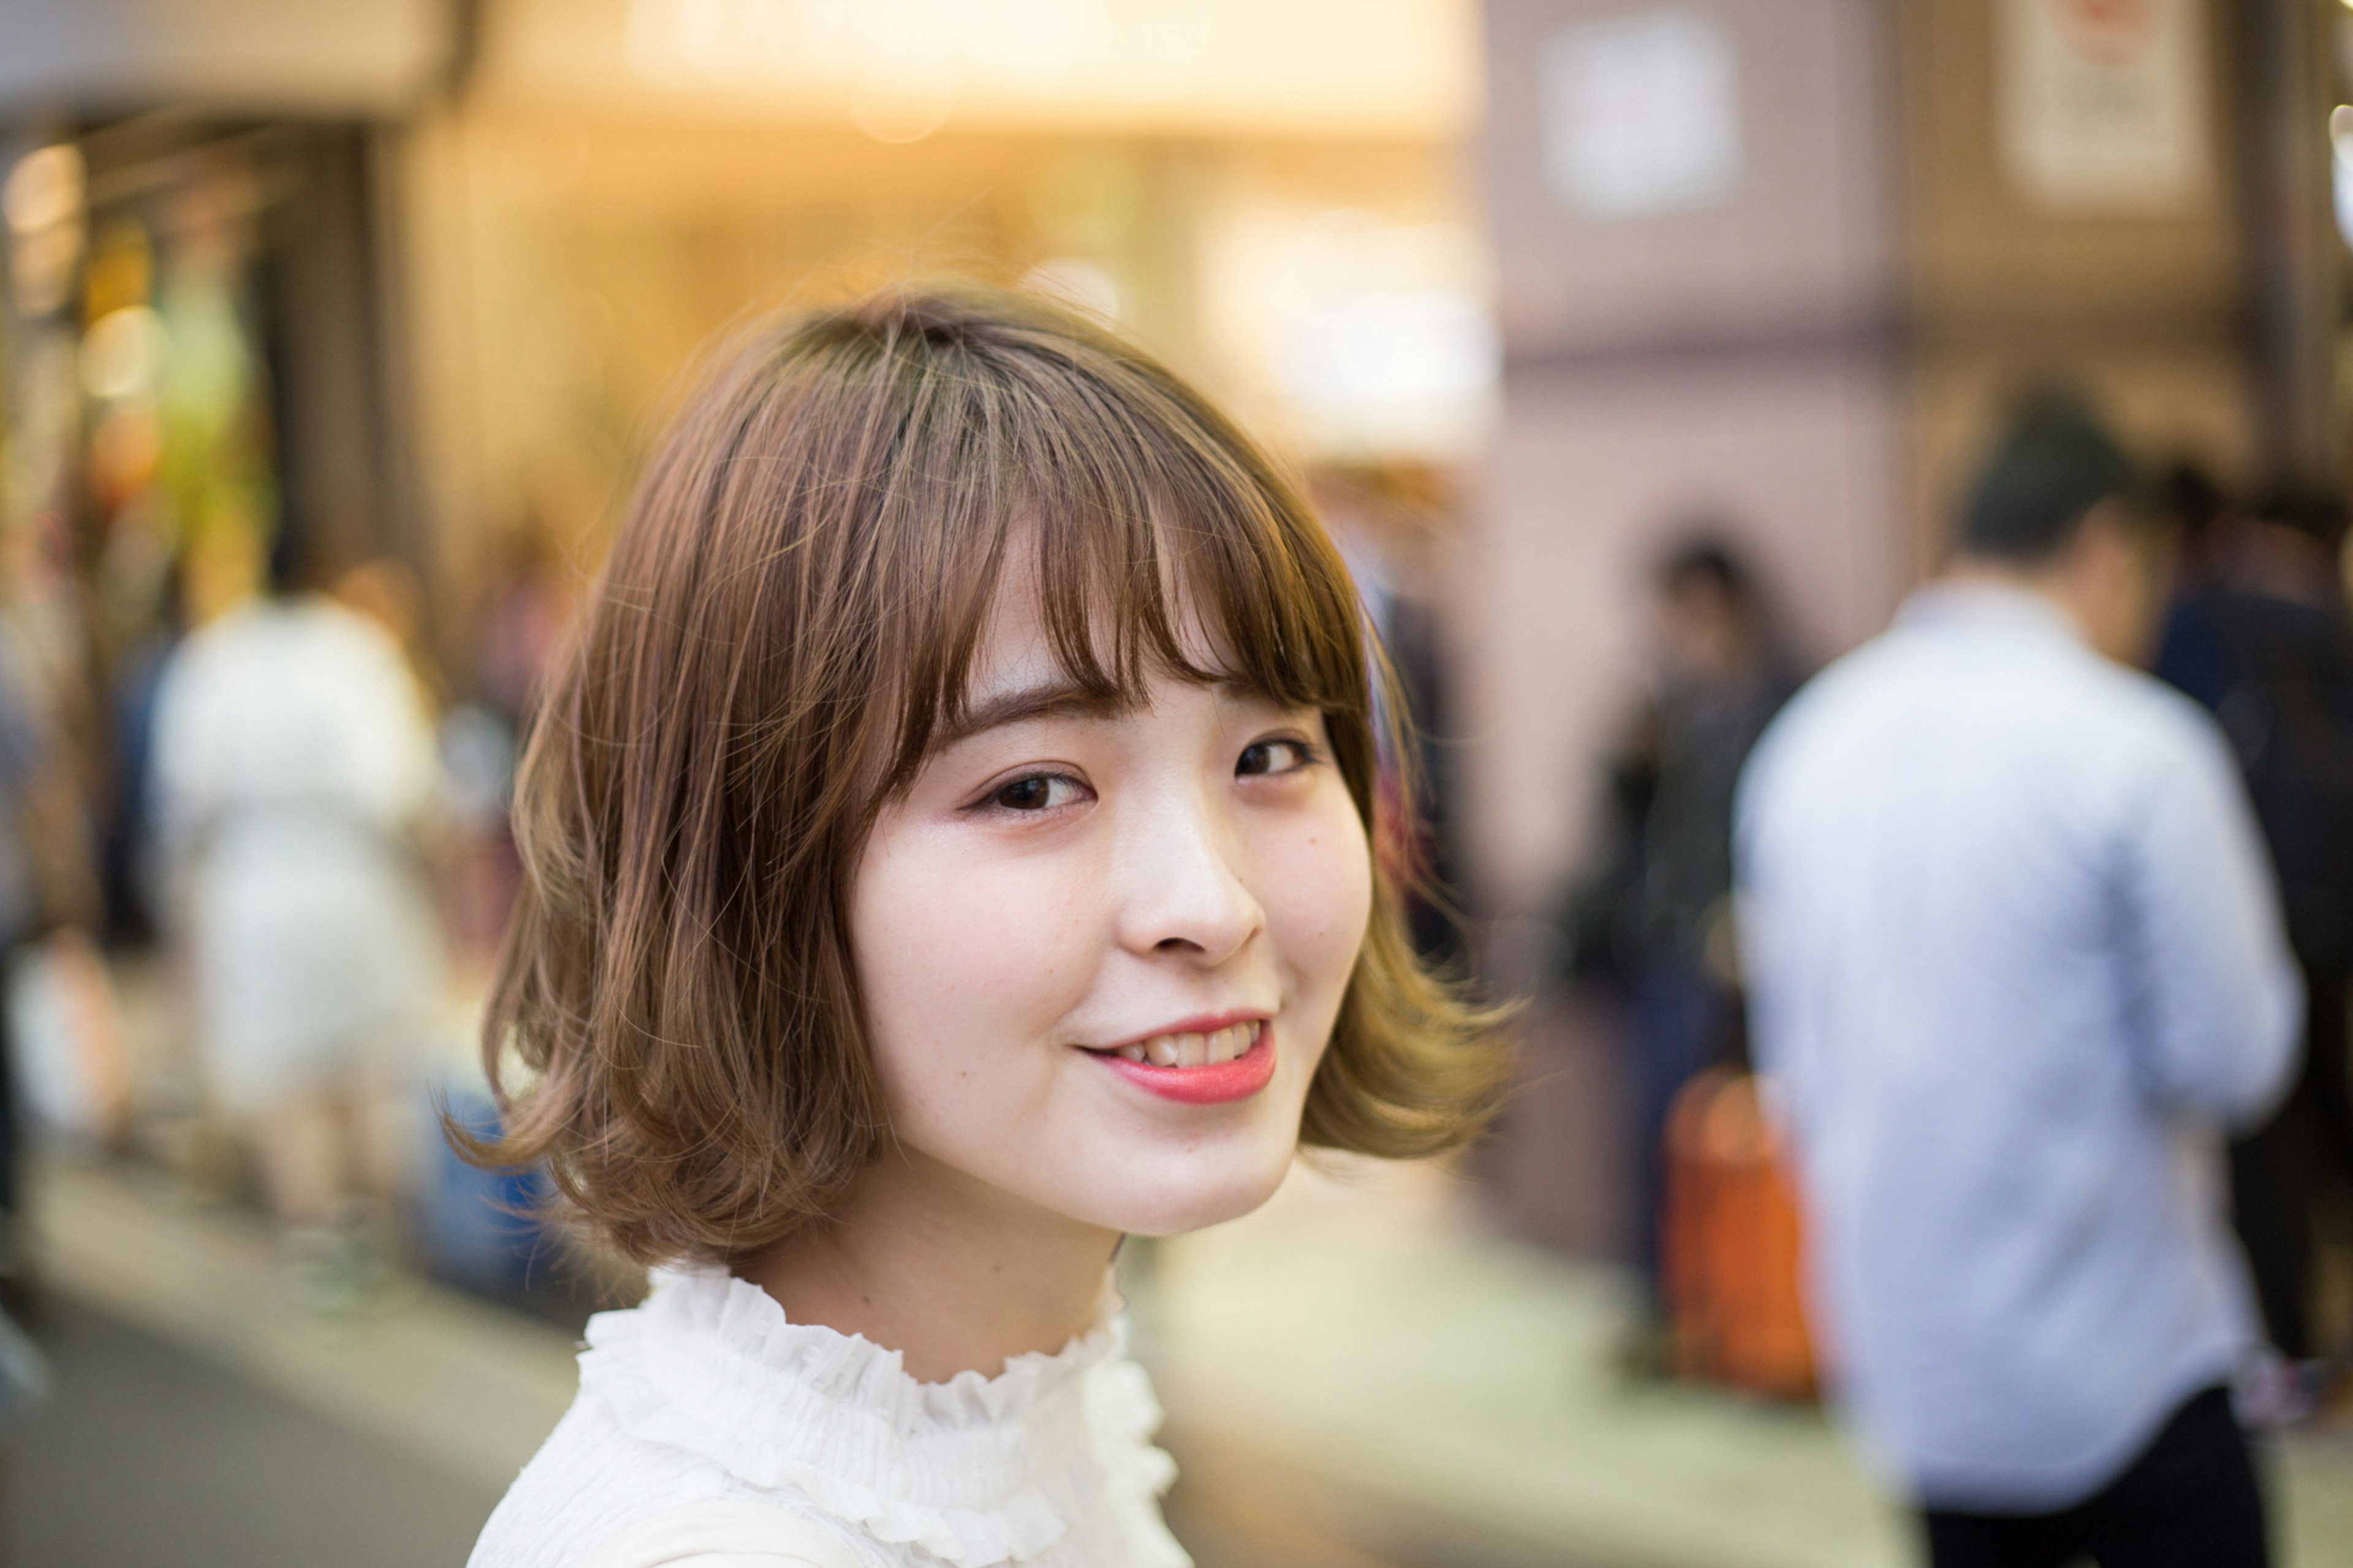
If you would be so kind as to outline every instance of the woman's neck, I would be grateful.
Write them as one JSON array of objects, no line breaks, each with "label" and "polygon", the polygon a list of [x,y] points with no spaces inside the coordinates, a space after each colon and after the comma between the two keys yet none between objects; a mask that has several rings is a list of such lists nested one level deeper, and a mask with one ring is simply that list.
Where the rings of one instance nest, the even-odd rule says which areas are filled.
[{"label": "woman's neck", "polygon": [[1118,1234],[1050,1213],[910,1152],[893,1151],[871,1166],[838,1214],[734,1270],[776,1300],[793,1322],[825,1326],[902,1352],[906,1372],[923,1383],[944,1382],[965,1370],[996,1376],[1012,1355],[1056,1352],[1092,1321]]}]

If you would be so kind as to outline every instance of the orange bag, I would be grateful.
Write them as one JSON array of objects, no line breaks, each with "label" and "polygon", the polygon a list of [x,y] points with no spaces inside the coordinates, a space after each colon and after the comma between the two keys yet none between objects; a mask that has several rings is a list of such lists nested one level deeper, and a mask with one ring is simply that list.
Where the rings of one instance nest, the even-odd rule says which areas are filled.
[{"label": "orange bag", "polygon": [[1800,1282],[1800,1216],[1793,1187],[1782,1162],[1778,1137],[1763,1111],[1753,1075],[1715,1068],[1699,1075],[1678,1094],[1667,1123],[1662,1280],[1672,1327],[1677,1373],[1782,1399],[1810,1397],[1817,1388],[1817,1361],[1804,1317]]}]

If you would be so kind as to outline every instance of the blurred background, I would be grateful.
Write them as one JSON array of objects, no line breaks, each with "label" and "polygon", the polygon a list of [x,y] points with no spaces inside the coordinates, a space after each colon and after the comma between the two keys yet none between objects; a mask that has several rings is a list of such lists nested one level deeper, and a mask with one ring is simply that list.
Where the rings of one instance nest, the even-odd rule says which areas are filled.
[{"label": "blurred background", "polygon": [[[2006,398],[2039,377],[2082,386],[2210,531],[2279,493],[2307,498],[2323,601],[2339,602],[2353,293],[2353,9],[2312,0],[0,0],[0,918],[18,1149],[0,1274],[28,1344],[0,1336],[0,1365],[48,1386],[0,1440],[0,1543],[13,1564],[453,1563],[567,1399],[579,1323],[634,1283],[512,1214],[533,1183],[467,1171],[437,1141],[433,1104],[487,1119],[470,1026],[516,876],[504,800],[533,690],[698,349],[746,313],[943,272],[1048,291],[1112,319],[1232,407],[1293,465],[1350,556],[1417,699],[1432,796],[1427,846],[1461,911],[1419,910],[1420,941],[1530,1006],[1526,1082],[1491,1142],[1445,1167],[1305,1169],[1261,1215],[1133,1256],[1130,1286],[1184,1472],[1170,1516],[1202,1564],[1885,1564],[1910,1560],[1905,1526],[1819,1410],[1792,1280],[1796,1237],[1735,1079],[1662,1154],[1664,1109],[1702,1066],[1737,1069],[1737,1007],[1662,1080],[1643,1038],[1645,952],[1670,943],[1737,1001],[1720,927],[1727,784],[1755,731],[1802,674],[1874,632],[1939,558],[1956,492]],[[402,953],[396,996],[348,977],[251,1001],[255,1050],[227,1060],[201,984],[288,936],[253,910],[270,900]],[[1709,1354],[1654,1300],[1665,1163],[1703,1167],[1736,1193]],[[2295,1563],[2353,1555],[2353,1436],[2321,1398],[2266,1449]],[[2304,1301],[2314,1362],[2353,1335],[2353,1202],[2331,1185],[2316,1200]],[[247,825],[280,764],[359,804],[365,837],[260,844]],[[314,1104],[269,1096],[304,1023],[339,1007],[364,1012],[376,1043]],[[252,729],[292,667],[318,730],[265,767]],[[1676,702],[1696,679],[1736,692],[1691,784]],[[269,636],[203,637],[303,591]]]}]

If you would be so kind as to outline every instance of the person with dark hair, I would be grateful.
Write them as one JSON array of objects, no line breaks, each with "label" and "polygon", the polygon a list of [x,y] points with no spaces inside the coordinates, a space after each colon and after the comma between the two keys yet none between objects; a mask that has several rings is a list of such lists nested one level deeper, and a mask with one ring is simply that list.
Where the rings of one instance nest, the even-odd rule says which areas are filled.
[{"label": "person with dark hair", "polygon": [[1735,785],[1751,748],[1798,682],[1754,573],[1713,521],[1696,522],[1654,569],[1656,668],[1628,739],[1610,763],[1610,801],[1615,808],[1597,872],[1586,884],[1571,914],[1571,946],[1588,977],[1605,973],[1621,987],[1627,1003],[1626,1059],[1629,1102],[1628,1220],[1644,1315],[1628,1348],[1631,1370],[1647,1373],[1664,1365],[1666,1306],[1662,1290],[1662,1209],[1665,1188],[1664,1131],[1675,1096],[1700,1072],[1745,1052],[1731,945],[1732,819]]},{"label": "person with dark hair", "polygon": [[2193,592],[2213,577],[2216,554],[2229,509],[2227,498],[2210,472],[2195,461],[2179,458],[2168,466],[2157,476],[2150,502],[2162,521],[2178,531],[2177,592]]},{"label": "person with dark hair", "polygon": [[2353,626],[2348,626],[2339,561],[2348,521],[2341,501],[2312,491],[2281,490],[2214,525],[2210,569],[2178,599],[2168,618],[2156,672],[2214,713],[2232,746],[2280,881],[2286,931],[2308,992],[2303,1072],[2276,1116],[2232,1146],[2232,1219],[2249,1258],[2269,1339],[2289,1365],[2280,1369],[2265,1414],[2286,1420],[2309,1410],[2327,1373],[2311,1323],[2315,1207],[2326,1185],[2353,1181],[2353,1101],[2348,1101],[2346,1002],[2353,978]]},{"label": "person with dark hair", "polygon": [[1743,943],[1755,1043],[1794,1150],[1810,1226],[1814,1305],[1844,1404],[1875,1462],[1918,1507],[1936,1568],[2057,1565],[2088,1555],[2108,1568],[2253,1568],[2268,1561],[2262,1499],[2229,1389],[2253,1344],[2242,1268],[2221,1212],[2221,1132],[2262,1121],[2292,1078],[2302,1000],[2261,845],[2228,745],[2207,713],[2137,668],[2153,629],[2168,541],[2141,500],[2134,465],[2081,403],[2044,394],[2021,406],[1978,473],[1951,571],[1907,602],[1891,630],[1829,669],[1794,700],[1760,744],[1742,784],[1737,837]]}]

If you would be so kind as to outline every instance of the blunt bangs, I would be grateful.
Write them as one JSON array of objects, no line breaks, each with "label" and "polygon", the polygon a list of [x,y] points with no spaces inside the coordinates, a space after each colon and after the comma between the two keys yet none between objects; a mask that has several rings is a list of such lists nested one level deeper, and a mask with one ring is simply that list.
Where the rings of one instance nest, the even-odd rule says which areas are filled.
[{"label": "blunt bangs", "polygon": [[[1202,683],[1229,684],[1281,705],[1369,725],[1372,711],[1368,625],[1343,562],[1279,475],[1217,410],[1112,338],[1039,310],[1038,322],[999,323],[989,342],[975,344],[964,321],[938,321],[897,301],[817,333],[809,350],[871,384],[884,405],[862,411],[878,426],[862,448],[886,468],[860,487],[871,503],[838,524],[866,542],[859,566],[874,587],[869,631],[876,691],[899,716],[863,774],[901,789],[966,717],[973,661],[999,595],[1017,577],[1035,585],[1049,642],[1063,676],[1084,696],[1120,707],[1140,703],[1156,670]],[[1366,822],[1371,822],[1373,749],[1335,740],[1343,770]]]}]

